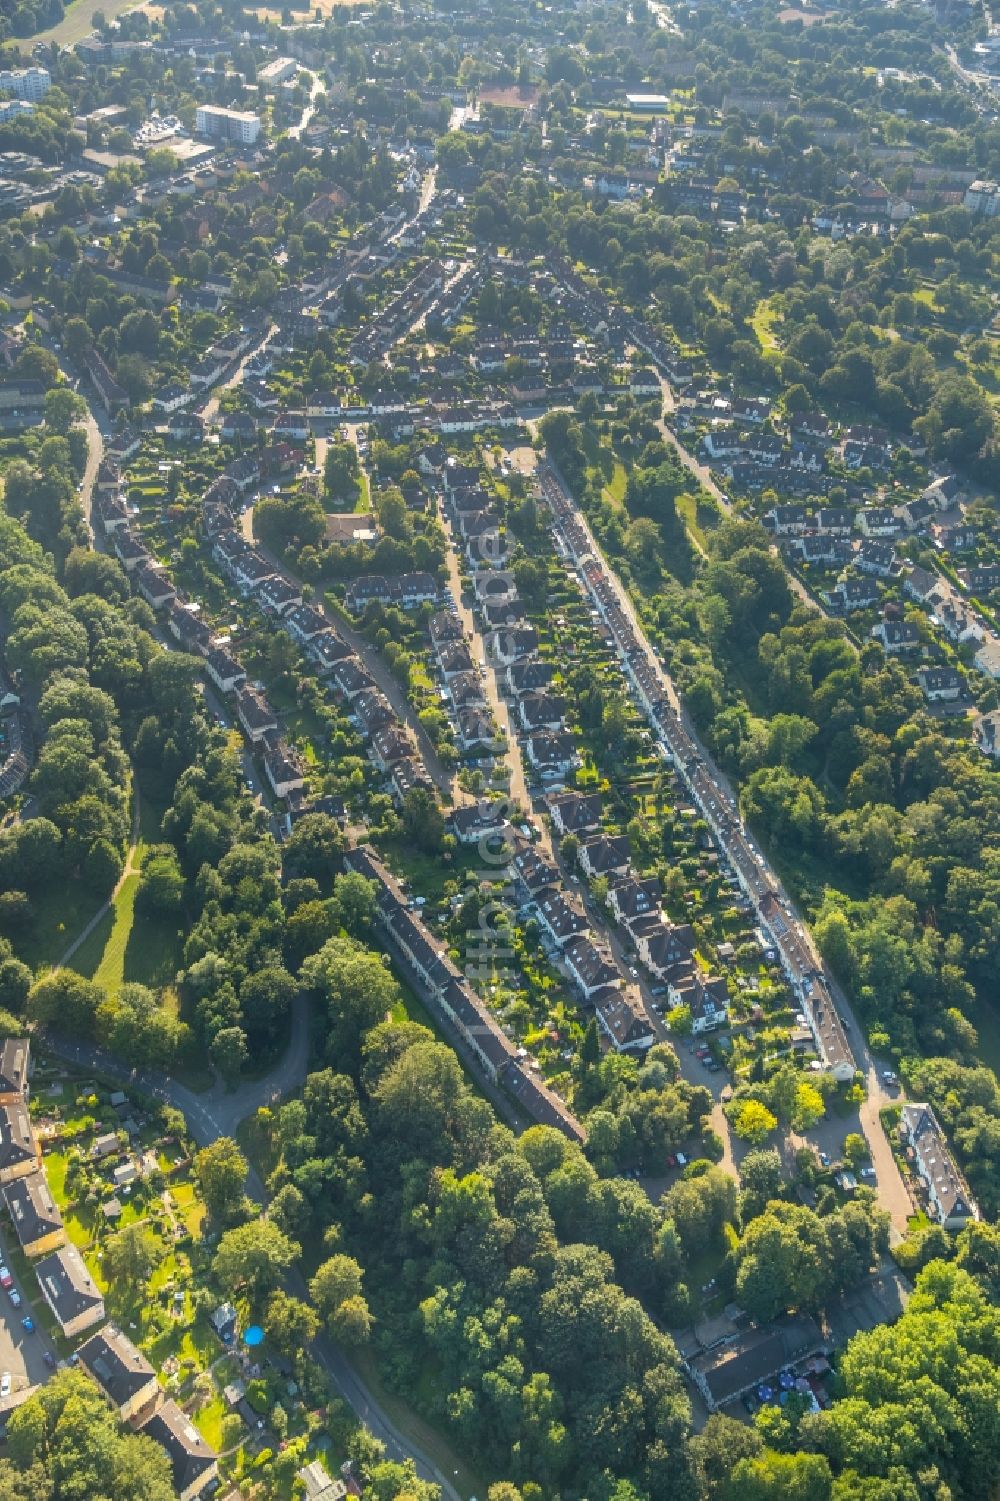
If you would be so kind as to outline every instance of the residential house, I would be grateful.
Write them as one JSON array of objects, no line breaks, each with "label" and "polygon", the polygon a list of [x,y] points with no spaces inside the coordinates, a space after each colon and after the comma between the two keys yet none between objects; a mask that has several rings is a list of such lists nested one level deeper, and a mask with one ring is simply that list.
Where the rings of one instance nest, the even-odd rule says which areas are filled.
[{"label": "residential house", "polygon": [[871,539],[866,539],[860,543],[854,556],[854,566],[858,572],[885,579],[893,576],[899,570],[895,549],[890,542]]},{"label": "residential house", "polygon": [[61,1246],[39,1261],[34,1268],[41,1290],[65,1338],[71,1339],[96,1323],[102,1322],[105,1317],[104,1301],[77,1248],[71,1244]]},{"label": "residential house", "polygon": [[40,1256],[65,1243],[67,1237],[61,1214],[56,1204],[43,1171],[37,1170],[9,1182],[4,1189],[4,1199],[21,1247],[27,1256]]},{"label": "residential house", "polygon": [[283,799],[303,790],[305,783],[303,763],[284,738],[275,730],[265,736],[263,756],[265,774],[276,797]]},{"label": "residential house", "polygon": [[956,668],[948,666],[923,667],[916,675],[917,682],[927,702],[954,702],[962,696],[964,689],[964,681],[961,674]]},{"label": "residential house", "polygon": [[330,628],[311,639],[308,649],[309,655],[316,662],[319,677],[329,676],[337,665],[353,655],[353,648]]},{"label": "residential house", "polygon": [[455,735],[462,751],[473,758],[491,755],[497,752],[498,746],[502,748],[503,738],[499,733],[489,710],[484,704],[473,703],[457,709],[454,716]]},{"label": "residential house", "polygon": [[366,691],[372,691],[375,687],[375,680],[357,657],[351,656],[344,659],[333,667],[330,675],[332,683],[339,694],[349,703]]},{"label": "residential house", "polygon": [[600,826],[602,800],[599,793],[585,794],[569,791],[547,795],[546,805],[554,826],[560,835],[579,834],[596,829]]},{"label": "residential house", "polygon": [[27,1099],[29,1091],[30,1040],[26,1037],[4,1038],[0,1046],[0,1105],[11,1105],[20,1103]]},{"label": "residential house", "polygon": [[879,596],[876,584],[870,577],[859,577],[850,575],[840,581],[827,595],[827,601],[832,611],[841,614],[849,614],[857,610],[869,608],[876,604]]},{"label": "residential house", "polygon": [[591,879],[601,876],[607,876],[625,868],[629,861],[629,842],[625,836],[610,836],[602,835],[583,844],[579,851],[580,866]]},{"label": "residential house", "polygon": [[297,1472],[297,1477],[302,1484],[304,1491],[305,1501],[343,1501],[347,1494],[347,1488],[345,1482],[339,1478],[333,1480],[319,1460],[314,1460]]},{"label": "residential house", "polygon": [[598,947],[591,934],[580,934],[567,942],[563,950],[563,958],[570,975],[586,1001],[592,998],[600,991],[607,987],[620,985],[620,976],[609,954]]},{"label": "residential house", "polygon": [[993,759],[1000,759],[1000,710],[994,710],[977,717],[973,725],[973,733],[975,742],[980,751]]},{"label": "residential house", "polygon": [[396,721],[396,716],[389,702],[381,692],[374,688],[368,688],[357,695],[352,704],[352,713],[363,735],[368,740],[380,729]]},{"label": "residential house", "polygon": [[597,1022],[600,1029],[608,1039],[615,1051],[623,1053],[639,1053],[647,1051],[656,1039],[653,1029],[646,1015],[637,990],[624,992],[613,985],[592,997]]},{"label": "residential house", "polygon": [[476,803],[456,808],[449,817],[449,825],[458,843],[465,846],[478,845],[483,849],[490,847],[502,849],[509,855],[513,855],[514,841],[513,830],[503,811],[506,803],[502,800],[493,801],[482,799]]},{"label": "residential house", "polygon": [[628,875],[609,886],[608,903],[615,917],[620,923],[629,924],[636,920],[658,912],[661,892],[658,878],[654,876],[645,878]]},{"label": "residential house", "polygon": [[899,536],[904,528],[902,517],[893,508],[871,507],[864,507],[857,512],[858,529],[866,538],[891,538]]},{"label": "residential house", "polygon": [[268,733],[278,729],[277,717],[263,694],[254,688],[245,688],[237,693],[237,716],[247,736],[253,744],[260,744]]},{"label": "residential house", "polygon": [[572,734],[567,731],[556,732],[543,731],[525,738],[524,745],[526,757],[533,768],[544,781],[563,779],[581,763]]},{"label": "residential house", "polygon": [[524,695],[517,704],[517,713],[523,728],[531,734],[544,730],[555,732],[564,725],[564,706],[562,700],[554,695],[542,692],[532,692]]},{"label": "residential house", "polygon": [[899,1127],[902,1140],[912,1151],[915,1168],[926,1193],[928,1211],[945,1229],[958,1230],[971,1221],[980,1219],[979,1210],[959,1171],[931,1106],[925,1103],[906,1103],[901,1108]]},{"label": "residential house", "polygon": [[413,745],[404,727],[396,722],[377,731],[373,736],[369,748],[369,759],[378,770],[386,775],[397,762],[413,757]]},{"label": "residential house", "polygon": [[170,576],[164,568],[156,564],[139,564],[133,575],[133,580],[140,595],[155,611],[164,608],[176,597],[176,591]]},{"label": "residential house", "polygon": [[155,1369],[127,1336],[110,1323],[83,1343],[76,1352],[76,1360],[95,1382],[122,1421],[131,1420],[145,1408],[156,1406],[162,1394]]},{"label": "residential house", "polygon": [[570,899],[559,886],[553,886],[538,893],[533,905],[538,922],[555,946],[561,948],[572,939],[587,931],[589,925],[581,907],[575,899]]},{"label": "residential house", "polygon": [[218,1463],[217,1456],[186,1415],[172,1399],[166,1399],[142,1427],[141,1432],[156,1442],[166,1451],[171,1464],[173,1485],[179,1501],[192,1501],[203,1494],[218,1476]]},{"label": "residential house", "polygon": [[246,685],[248,675],[237,660],[222,648],[213,648],[205,659],[205,671],[218,690],[225,694],[229,694]]},{"label": "residential house", "polygon": [[959,570],[959,577],[963,586],[971,595],[984,595],[1000,587],[1000,564],[990,564]]},{"label": "residential house", "polygon": [[886,619],[880,622],[871,631],[872,637],[880,643],[887,654],[909,653],[919,649],[921,642],[920,633],[916,625],[911,621],[898,621]]},{"label": "residential house", "polygon": [[506,628],[495,630],[488,634],[485,644],[488,660],[494,665],[507,667],[511,664],[519,663],[534,656],[538,648],[538,637],[534,627],[518,624]]},{"label": "residential house", "polygon": [[9,1103],[0,1103],[0,1184],[6,1184],[14,1180],[40,1171],[41,1163],[26,1103],[23,1097],[18,1096]]}]

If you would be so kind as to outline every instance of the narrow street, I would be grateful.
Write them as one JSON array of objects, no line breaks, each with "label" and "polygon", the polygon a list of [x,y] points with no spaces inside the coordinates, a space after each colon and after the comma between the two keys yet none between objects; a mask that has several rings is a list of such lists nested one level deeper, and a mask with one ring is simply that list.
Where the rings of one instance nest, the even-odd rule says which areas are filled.
[{"label": "narrow street", "polygon": [[[355,651],[399,718],[413,734],[426,769],[446,801],[457,805],[472,800],[458,785],[455,773],[441,761],[416,711],[378,651],[367,638],[346,622],[341,615],[331,610],[319,595],[310,601]],[[297,588],[302,588],[302,581],[256,538],[253,529],[253,506],[248,506],[241,515],[241,531],[245,539],[254,545],[280,576]]]},{"label": "narrow street", "polygon": [[250,359],[265,348],[280,327],[275,323],[271,323],[266,332],[247,349],[243,353],[231,374],[211,388],[211,394],[200,410],[201,414],[206,425],[212,425],[219,411],[219,399],[224,392],[234,387],[242,381],[245,368]]},{"label": "narrow street", "polygon": [[[675,399],[669,382],[662,372],[653,367],[660,383],[662,400],[661,413],[657,420],[657,426],[666,444],[673,449],[680,461],[700,486],[712,496],[724,516],[731,519],[735,513],[732,503],[716,482],[711,466],[697,458],[683,443],[666,421],[666,414],[676,411]],[[828,612],[787,564],[776,545],[771,545],[771,553],[782,560],[791,590],[799,600],[809,608],[829,618]],[[704,557],[706,552],[698,539],[689,531],[690,543]]]},{"label": "narrow street", "polygon": [[[841,1133],[857,1128],[865,1137],[875,1172],[880,1203],[889,1212],[895,1233],[905,1233],[912,1205],[878,1115],[881,1108],[898,1097],[887,1093],[878,1066],[864,1043],[863,1033],[842,991],[826,970],[809,932],[779,879],[741,823],[732,788],[709,755],[686,716],[674,684],[646,635],[627,590],[603,553],[569,491],[550,464],[540,470],[544,492],[553,500],[569,509],[592,557],[599,561],[601,573],[634,638],[651,665],[657,681],[679,719],[688,742],[696,751],[696,761],[686,766],[684,774],[700,805],[712,796],[716,810],[707,820],[720,846],[738,871],[751,872],[751,886],[758,903],[766,893],[774,893],[788,919],[783,942],[787,953],[795,952],[799,974],[812,973],[827,990],[836,1015],[825,1017],[823,1028],[832,1044],[848,1036],[856,1067],[864,1074],[867,1094],[859,1109],[856,1123],[840,1121]],[[806,1008],[812,1004],[800,998],[799,1004]]]}]

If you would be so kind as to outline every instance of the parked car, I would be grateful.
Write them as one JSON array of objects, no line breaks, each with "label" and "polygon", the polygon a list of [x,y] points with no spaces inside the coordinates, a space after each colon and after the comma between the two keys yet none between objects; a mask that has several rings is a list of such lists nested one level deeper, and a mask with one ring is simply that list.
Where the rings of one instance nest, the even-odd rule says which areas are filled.
[{"label": "parked car", "polygon": [[47,1367],[51,1368],[55,1368],[56,1364],[56,1358],[50,1350],[45,1350],[43,1353],[43,1360]]},{"label": "parked car", "polygon": [[10,1371],[4,1371],[0,1377],[0,1397],[5,1397],[10,1394],[12,1387],[12,1379]]},{"label": "parked car", "polygon": [[12,1305],[16,1308],[20,1306],[22,1301],[21,1295],[16,1287],[12,1286],[8,1289],[8,1295]]},{"label": "parked car", "polygon": [[6,1290],[10,1288],[13,1283],[13,1277],[6,1265],[0,1262],[0,1287]]},{"label": "parked car", "polygon": [[26,1315],[21,1322],[26,1333],[31,1334],[35,1332],[35,1327],[33,1319],[30,1315]]}]

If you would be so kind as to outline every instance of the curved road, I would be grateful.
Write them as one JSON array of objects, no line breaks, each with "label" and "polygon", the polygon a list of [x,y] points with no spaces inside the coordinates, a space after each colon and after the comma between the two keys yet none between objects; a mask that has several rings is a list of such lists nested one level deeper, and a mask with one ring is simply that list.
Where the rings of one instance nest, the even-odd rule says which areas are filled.
[{"label": "curved road", "polygon": [[[182,1111],[197,1145],[206,1146],[221,1136],[235,1136],[239,1123],[262,1106],[272,1105],[303,1083],[309,1066],[309,1014],[305,1001],[298,995],[292,1007],[290,1044],[279,1064],[262,1079],[247,1081],[231,1092],[218,1082],[200,1096],[169,1076],[131,1070],[97,1047],[49,1037],[50,1048],[61,1057],[139,1087]],[[439,1485],[446,1501],[463,1501],[453,1484],[412,1440],[405,1437],[375,1400],[343,1352],[321,1335],[315,1342],[312,1351],[361,1422],[384,1444],[388,1457],[401,1463],[412,1457],[421,1476]],[[92,523],[92,509],[98,469],[103,455],[103,436],[89,401],[84,425],[88,434],[88,456],[79,499],[94,547],[97,540]],[[263,1202],[267,1196],[258,1174],[251,1168],[247,1187]],[[308,1296],[304,1278],[296,1270],[288,1281],[297,1297]],[[84,932],[62,958],[63,964],[85,936]]]},{"label": "curved road", "polygon": [[[183,1112],[195,1141],[202,1148],[222,1136],[234,1137],[240,1122],[264,1106],[274,1106],[285,1095],[301,1086],[309,1069],[309,1009],[301,995],[293,1003],[291,1018],[291,1041],[283,1058],[263,1079],[246,1081],[230,1092],[219,1082],[199,1096],[170,1076],[127,1068],[99,1047],[48,1036],[49,1046],[58,1056],[143,1090]],[[422,1477],[439,1485],[447,1501],[463,1501],[453,1485],[421,1449],[403,1435],[373,1397],[345,1354],[324,1336],[317,1337],[311,1351],[364,1425],[384,1444],[389,1458],[402,1462],[412,1457]],[[308,1291],[304,1277],[296,1269],[287,1280],[293,1295],[307,1300]],[[267,1198],[260,1176],[251,1168],[248,1175],[248,1189],[263,1202]]]}]

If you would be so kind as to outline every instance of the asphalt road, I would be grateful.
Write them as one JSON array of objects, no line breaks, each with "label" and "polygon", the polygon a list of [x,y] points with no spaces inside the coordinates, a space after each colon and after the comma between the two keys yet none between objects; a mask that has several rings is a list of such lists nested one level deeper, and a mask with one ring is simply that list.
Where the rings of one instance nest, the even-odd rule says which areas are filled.
[{"label": "asphalt road", "polygon": [[[102,1050],[87,1044],[49,1039],[54,1053],[146,1091],[181,1110],[198,1145],[203,1147],[221,1136],[234,1136],[239,1123],[262,1106],[272,1105],[303,1084],[309,1065],[309,1015],[305,1001],[298,996],[292,1007],[290,1044],[279,1064],[262,1079],[247,1081],[231,1092],[219,1082],[199,1096],[171,1077],[127,1068]],[[438,1484],[448,1501],[463,1501],[451,1482],[415,1444],[403,1436],[366,1387],[344,1354],[323,1337],[315,1342],[314,1353],[345,1400],[373,1435],[385,1445],[387,1456],[401,1462],[412,1457],[421,1476]],[[98,468],[103,454],[103,438],[96,418],[89,404],[85,423],[89,440],[87,465],[79,496],[94,546],[94,529],[90,521]],[[248,1177],[249,1191],[263,1202],[266,1197],[263,1183],[252,1169]],[[290,1280],[296,1295],[306,1297],[305,1280],[297,1272]]]},{"label": "asphalt road", "polygon": [[[263,1078],[245,1082],[230,1092],[219,1082],[199,1096],[170,1076],[127,1068],[103,1050],[92,1045],[51,1037],[48,1044],[56,1054],[78,1065],[94,1069],[111,1078],[148,1093],[182,1111],[197,1145],[202,1148],[221,1136],[234,1137],[240,1122],[264,1106],[273,1106],[304,1083],[309,1063],[309,1011],[304,999],[297,997],[292,1008],[290,1045],[280,1062]],[[338,1391],[373,1435],[385,1445],[388,1457],[400,1462],[412,1457],[421,1476],[438,1484],[449,1501],[463,1501],[450,1481],[414,1443],[405,1437],[375,1400],[345,1354],[323,1336],[314,1341],[313,1354],[324,1367]],[[301,1298],[309,1297],[304,1277],[296,1271],[288,1278],[291,1291]],[[248,1188],[262,1203],[266,1198],[264,1185],[253,1169],[248,1176]]]},{"label": "asphalt road", "polygon": [[[823,975],[844,1031],[849,1036],[857,1067],[864,1073],[867,1093],[855,1120],[840,1122],[840,1131],[861,1130],[869,1149],[880,1202],[890,1215],[895,1233],[905,1234],[912,1205],[878,1115],[882,1106],[898,1099],[898,1095],[886,1091],[879,1066],[863,1042],[863,1033],[842,991],[828,975],[808,931],[773,870],[767,864],[761,851],[754,858],[761,880],[778,895],[789,918],[789,929],[814,968]],[[698,753],[697,774],[710,782],[722,810],[735,816],[736,804],[733,791],[687,722],[675,685],[652,648],[627,591],[614,569],[608,564],[580,510],[551,465],[543,473],[543,487],[552,486],[571,503],[575,523],[584,531],[593,558],[600,561],[602,572],[632,632],[654,668],[657,679],[683,723],[688,736]],[[723,834],[721,820],[717,820],[716,836],[732,857],[733,851]],[[733,825],[747,843],[741,822]]]}]

